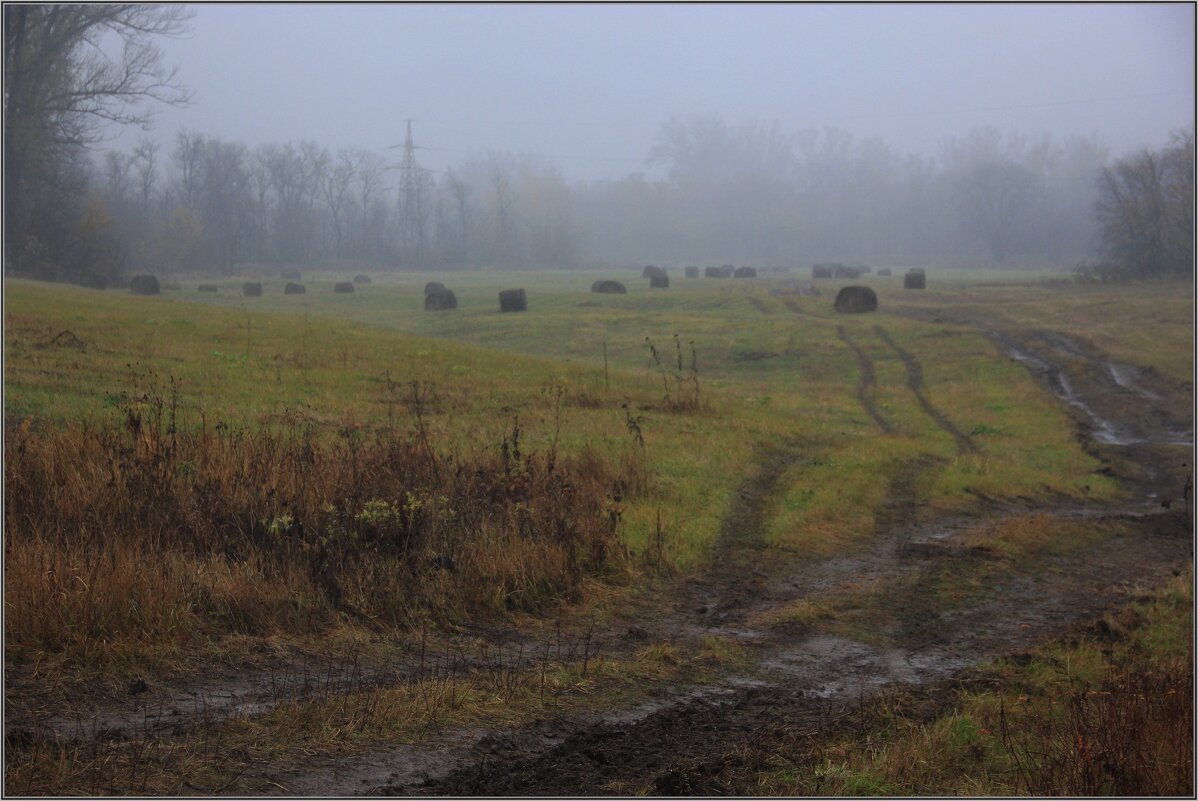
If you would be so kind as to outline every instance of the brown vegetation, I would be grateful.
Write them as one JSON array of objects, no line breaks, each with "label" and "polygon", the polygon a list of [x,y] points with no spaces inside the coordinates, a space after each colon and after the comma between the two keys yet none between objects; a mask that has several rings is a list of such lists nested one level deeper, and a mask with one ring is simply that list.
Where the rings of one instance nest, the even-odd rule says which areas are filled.
[{"label": "brown vegetation", "polygon": [[342,615],[379,625],[407,626],[420,619],[539,610],[578,595],[584,578],[622,570],[625,554],[616,534],[621,512],[613,498],[628,493],[627,483],[590,449],[570,457],[525,451],[518,424],[497,447],[463,455],[439,453],[430,443],[420,410],[423,391],[412,385],[415,431],[368,431],[347,419],[336,434],[319,435],[299,414],[289,414],[277,431],[206,423],[189,432],[176,425],[175,402],[158,389],[121,402],[122,424],[86,422],[41,432],[27,421],[8,428],[5,489],[7,648],[12,655],[43,653],[95,664],[148,649],[182,649],[192,641],[233,634],[314,633]]}]

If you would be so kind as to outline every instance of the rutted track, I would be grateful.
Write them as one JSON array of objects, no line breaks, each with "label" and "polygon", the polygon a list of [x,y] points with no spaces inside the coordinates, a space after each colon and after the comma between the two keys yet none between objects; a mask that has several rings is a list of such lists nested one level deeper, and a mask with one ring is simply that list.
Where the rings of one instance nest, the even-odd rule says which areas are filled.
[{"label": "rutted track", "polygon": [[857,388],[857,397],[863,409],[885,434],[894,434],[894,429],[878,412],[874,399],[874,392],[876,384],[876,377],[872,362],[864,349],[850,338],[842,326],[837,326],[837,336],[851,348],[856,356],[860,373]]},{"label": "rutted track", "polygon": [[900,358],[903,362],[906,370],[908,387],[925,413],[941,428],[953,438],[960,454],[974,454],[978,452],[977,447],[968,436],[962,432],[941,412],[933,406],[923,391],[922,367],[914,356],[897,344],[889,334],[879,326],[875,326],[875,331]]}]

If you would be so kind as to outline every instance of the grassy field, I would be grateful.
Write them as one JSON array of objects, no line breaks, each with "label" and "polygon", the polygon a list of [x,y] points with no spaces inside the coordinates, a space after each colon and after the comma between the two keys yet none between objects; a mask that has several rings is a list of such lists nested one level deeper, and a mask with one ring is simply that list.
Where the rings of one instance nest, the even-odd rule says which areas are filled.
[{"label": "grassy field", "polygon": [[[1073,288],[1021,273],[942,275],[920,294],[901,290],[901,278],[865,277],[881,301],[875,315],[837,315],[831,306],[839,281],[820,281],[820,297],[787,294],[783,279],[727,280],[672,278],[671,288],[651,290],[636,272],[381,274],[349,295],[333,294],[334,273],[307,275],[307,295],[284,296],[281,280],[266,279],[262,298],[243,298],[240,278],[219,281],[215,295],[186,282],[156,298],[15,280],[5,281],[5,666],[48,694],[147,675],[184,677],[214,663],[254,663],[262,653],[341,654],[365,647],[380,656],[481,621],[543,631],[565,609],[600,619],[714,568],[730,538],[749,537],[775,568],[867,549],[877,531],[993,503],[1115,502],[1125,491],[1080,436],[1070,411],[965,319],[1060,331],[1193,390],[1188,355],[1193,296],[1189,287]],[[766,612],[763,625],[809,621],[868,641],[870,627],[890,626],[887,588],[875,597],[839,598]],[[1004,558],[986,571],[1019,570],[1067,540],[1083,548],[1088,532],[1060,531],[1032,518],[977,535]],[[652,644],[639,654],[613,658],[584,684],[620,696],[651,674],[668,684],[704,653],[677,656],[670,644]],[[97,774],[81,753],[22,773],[31,786],[84,790]],[[544,702],[544,688],[519,677],[525,711],[489,710],[486,692],[446,719],[522,721]],[[262,722],[279,736],[300,724],[313,748],[342,736],[325,730],[320,704],[306,703]],[[367,707],[428,705],[425,688],[406,685],[359,698]],[[990,574],[940,576],[934,598],[951,606]],[[458,294],[457,310],[423,312],[425,280],[442,280]],[[529,292],[527,313],[500,314],[496,292],[518,286]],[[624,281],[627,295],[591,294],[588,287],[599,277]],[[262,736],[250,723],[229,723],[220,730],[248,744]],[[550,686],[573,686],[579,666],[566,661]],[[713,659],[727,659],[728,642],[712,640]],[[400,736],[369,724],[364,739]],[[463,698],[473,698],[481,679],[462,682]],[[147,785],[172,793],[166,772]],[[761,512],[737,517],[747,496]],[[770,791],[790,786],[774,776]]]}]

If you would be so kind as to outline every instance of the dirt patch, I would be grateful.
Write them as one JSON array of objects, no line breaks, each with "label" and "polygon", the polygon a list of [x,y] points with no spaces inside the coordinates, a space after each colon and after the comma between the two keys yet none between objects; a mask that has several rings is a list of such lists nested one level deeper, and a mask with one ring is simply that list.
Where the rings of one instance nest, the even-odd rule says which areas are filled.
[{"label": "dirt patch", "polygon": [[852,349],[857,359],[860,374],[857,386],[857,397],[862,407],[870,418],[876,423],[883,433],[890,434],[894,433],[894,429],[879,413],[874,400],[876,377],[872,362],[864,349],[850,338],[842,326],[837,326],[837,336]]},{"label": "dirt patch", "polygon": [[978,452],[978,448],[969,437],[962,432],[941,412],[933,406],[923,391],[922,367],[915,357],[897,344],[889,334],[879,326],[875,326],[875,331],[900,358],[906,370],[908,387],[925,413],[941,428],[952,437],[960,454],[974,454]]}]

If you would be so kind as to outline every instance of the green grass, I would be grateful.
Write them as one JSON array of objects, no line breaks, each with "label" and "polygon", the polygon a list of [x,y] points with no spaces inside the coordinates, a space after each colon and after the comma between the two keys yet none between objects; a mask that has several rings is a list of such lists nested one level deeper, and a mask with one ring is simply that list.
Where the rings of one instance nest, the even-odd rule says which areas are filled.
[{"label": "green grass", "polygon": [[[702,566],[734,490],[751,468],[758,445],[802,440],[797,459],[784,478],[767,540],[782,549],[822,555],[867,539],[890,480],[913,459],[929,456],[938,466],[917,480],[933,511],[967,507],[977,495],[1109,497],[1116,489],[1074,440],[1069,418],[1054,400],[980,334],[962,326],[917,322],[886,310],[911,301],[898,279],[866,278],[880,291],[881,312],[855,318],[835,314],[830,305],[837,282],[824,282],[824,296],[793,298],[803,313],[797,315],[765,291],[772,282],[673,278],[669,290],[650,290],[635,272],[384,274],[351,295],[332,294],[333,274],[307,276],[307,295],[283,296],[281,280],[266,280],[263,298],[241,298],[239,278],[222,281],[217,295],[198,293],[192,281],[158,299],[9,280],[6,285],[6,414],[65,420],[111,412],[112,397],[154,380],[177,379],[187,417],[269,424],[285,411],[299,409],[330,431],[347,417],[375,427],[405,412],[385,383],[426,382],[436,389],[429,427],[438,440],[459,447],[497,439],[516,417],[539,446],[550,441],[555,425],[551,386],[567,389],[559,436],[566,451],[590,444],[608,454],[630,447],[623,402],[640,418],[654,479],[646,496],[626,511],[628,535],[635,548],[648,542],[660,509],[672,561],[687,570]],[[925,393],[962,431],[973,434],[981,454],[960,456],[952,440],[914,402],[901,361],[872,329],[880,325],[922,364]],[[857,363],[835,331],[842,324],[875,362],[877,405],[896,433],[882,436],[856,401]],[[681,392],[673,377],[679,344],[686,373],[694,346],[704,409],[686,413],[668,411],[663,396]],[[956,288],[938,300],[1001,293],[1006,307],[1041,305],[1048,290],[1005,285],[983,290]],[[459,309],[435,314],[421,311],[422,286],[432,276],[445,281],[458,295]],[[528,313],[500,314],[496,291],[516,285],[529,289]],[[599,276],[621,279],[630,289],[624,296],[590,294],[589,284]],[[50,342],[64,329],[84,341],[86,351]],[[668,370],[652,363],[645,337],[651,338]]]}]

